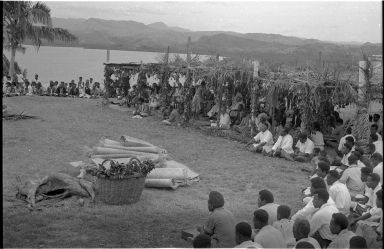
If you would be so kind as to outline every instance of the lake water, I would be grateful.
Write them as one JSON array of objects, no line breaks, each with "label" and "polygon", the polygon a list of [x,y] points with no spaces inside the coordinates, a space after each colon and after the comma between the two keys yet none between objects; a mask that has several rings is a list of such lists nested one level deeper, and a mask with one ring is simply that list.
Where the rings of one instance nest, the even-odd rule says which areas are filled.
[{"label": "lake water", "polygon": [[[53,47],[43,46],[37,51],[35,47],[26,45],[26,50],[25,54],[16,52],[16,60],[22,69],[27,69],[27,77],[31,82],[34,78],[34,75],[38,73],[40,82],[46,87],[50,80],[61,82],[69,82],[74,79],[77,84],[80,75],[85,80],[92,77],[95,82],[103,83],[104,77],[104,67],[103,63],[106,62],[107,54],[107,50],[93,49],[87,49],[75,47]],[[135,62],[152,63],[158,62],[157,59],[161,57],[162,53],[146,52],[110,50],[110,62],[123,63]],[[4,54],[10,59],[10,51],[3,51]],[[136,81],[137,76],[131,80]],[[180,55],[185,58],[185,53]],[[154,81],[154,78],[148,81]],[[169,56],[172,58],[173,54]],[[204,58],[205,56],[200,57]]]}]

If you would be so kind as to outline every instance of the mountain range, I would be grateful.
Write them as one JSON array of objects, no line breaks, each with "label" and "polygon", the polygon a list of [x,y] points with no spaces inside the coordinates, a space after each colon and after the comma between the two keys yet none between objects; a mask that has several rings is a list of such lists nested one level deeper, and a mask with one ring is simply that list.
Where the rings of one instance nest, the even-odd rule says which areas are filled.
[{"label": "mountain range", "polygon": [[[191,37],[191,49],[192,53],[235,57],[254,58],[273,64],[287,63],[295,66],[299,66],[324,62],[348,65],[357,65],[357,61],[362,58],[362,50],[367,54],[382,54],[382,44],[366,43],[362,44],[350,43],[338,43],[273,34],[255,33],[243,33],[224,31],[193,31],[177,27],[171,27],[161,22],[146,24],[134,21],[121,21],[92,18],[86,19],[74,19],[52,18],[53,26],[67,29],[79,38],[79,42],[74,46],[80,46],[86,48],[141,51],[158,52],[165,52],[169,45],[171,52],[180,53],[186,53],[188,37]],[[53,46],[63,46],[63,43],[55,42]]]}]

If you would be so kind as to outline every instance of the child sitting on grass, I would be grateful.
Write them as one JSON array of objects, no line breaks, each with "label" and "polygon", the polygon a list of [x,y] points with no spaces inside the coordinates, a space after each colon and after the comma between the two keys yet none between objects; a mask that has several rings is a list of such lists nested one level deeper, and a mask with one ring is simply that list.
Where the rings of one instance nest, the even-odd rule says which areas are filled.
[{"label": "child sitting on grass", "polygon": [[288,206],[284,205],[280,205],[277,210],[277,221],[274,222],[272,226],[274,227],[281,232],[287,244],[287,248],[291,248],[295,246],[296,242],[296,241],[293,235],[293,227],[294,221],[290,220],[289,219],[289,218],[291,214],[291,210]]}]

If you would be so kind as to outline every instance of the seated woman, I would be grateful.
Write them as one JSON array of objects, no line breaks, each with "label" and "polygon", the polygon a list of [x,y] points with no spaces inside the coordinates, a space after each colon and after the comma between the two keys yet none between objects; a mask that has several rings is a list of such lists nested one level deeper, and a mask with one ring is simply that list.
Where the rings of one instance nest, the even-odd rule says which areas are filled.
[{"label": "seated woman", "polygon": [[158,109],[160,106],[159,96],[156,94],[152,94],[150,97],[149,106],[152,112],[152,110],[154,110]]},{"label": "seated woman", "polygon": [[320,125],[318,122],[314,122],[313,125],[313,130],[311,134],[310,138],[313,142],[314,144],[314,148],[319,148],[322,152],[324,149],[324,145],[325,145],[324,141],[323,134],[320,129]]},{"label": "seated woman", "polygon": [[143,98],[139,98],[138,103],[138,104],[135,111],[133,113],[134,117],[137,116],[145,117],[149,116],[150,112],[149,108],[149,104],[145,102]]},{"label": "seated woman", "polygon": [[244,115],[244,104],[242,100],[242,97],[240,93],[239,93],[235,96],[235,100],[234,102],[230,108],[230,110],[229,114],[231,118],[231,124],[239,124]]},{"label": "seated woman", "polygon": [[183,111],[183,109],[179,107],[177,108],[173,108],[173,109],[170,114],[168,119],[162,121],[164,124],[169,125],[175,124],[180,125],[182,121],[182,117],[181,115]]},{"label": "seated woman", "polygon": [[230,122],[229,109],[227,109],[223,106],[222,105],[221,111],[219,123],[219,129],[226,130],[230,128]]}]

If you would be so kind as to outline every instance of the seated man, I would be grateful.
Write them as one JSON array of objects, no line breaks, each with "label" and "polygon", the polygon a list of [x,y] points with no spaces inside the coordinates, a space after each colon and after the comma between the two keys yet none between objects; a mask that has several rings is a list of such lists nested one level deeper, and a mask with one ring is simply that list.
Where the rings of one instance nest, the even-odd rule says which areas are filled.
[{"label": "seated man", "polygon": [[330,230],[332,234],[336,235],[336,236],[332,241],[327,248],[331,249],[348,248],[350,239],[356,235],[353,232],[348,230],[348,219],[344,214],[340,213],[334,213],[331,220],[330,225]]},{"label": "seated man", "polygon": [[375,149],[377,149],[374,151],[380,154],[383,155],[383,141],[381,140],[379,140],[378,134],[371,134],[370,136],[369,143],[371,143],[375,145]]},{"label": "seated man", "polygon": [[270,191],[266,190],[262,190],[259,192],[258,205],[259,209],[265,210],[268,214],[269,218],[268,219],[268,224],[271,225],[276,221],[277,221],[277,210],[279,206],[278,204],[274,203],[274,199],[273,195]]},{"label": "seated man", "polygon": [[231,120],[230,122],[229,110],[222,106],[221,109],[221,111],[219,123],[219,129],[226,130],[230,128]]},{"label": "seated man", "polygon": [[286,248],[286,243],[281,232],[272,226],[268,224],[268,220],[269,220],[268,214],[265,210],[259,209],[254,212],[253,223],[254,221],[254,227],[257,232],[254,238],[254,242],[258,243],[259,244],[264,248]]},{"label": "seated man", "polygon": [[236,225],[236,242],[237,246],[234,248],[263,248],[257,243],[252,241],[251,237],[252,235],[252,230],[251,226],[247,223],[245,222],[241,222]]},{"label": "seated man", "polygon": [[336,236],[331,233],[329,226],[333,214],[339,212],[335,205],[328,204],[329,195],[326,189],[319,189],[314,192],[314,196],[313,203],[314,207],[318,209],[313,215],[309,221],[311,230],[309,235],[316,239],[323,248],[327,247]]},{"label": "seated man", "polygon": [[347,134],[344,136],[340,138],[340,140],[337,150],[341,152],[342,148],[344,145],[346,141],[347,136],[348,137],[352,137],[354,141],[355,139],[355,138],[352,134],[352,128],[350,127],[348,127],[346,131]]},{"label": "seated man", "polygon": [[308,236],[310,232],[310,225],[307,219],[298,219],[294,221],[293,228],[293,234],[296,241],[296,245],[300,243],[301,242],[307,242],[311,244],[315,249],[319,249],[321,248],[318,242],[313,238]]},{"label": "seated man", "polygon": [[378,141],[382,141],[382,137],[378,132],[378,125],[376,124],[372,124],[370,128],[370,133],[372,134],[376,134],[378,137]]},{"label": "seated man", "polygon": [[211,243],[214,248],[220,247],[227,248],[232,248],[236,245],[235,240],[235,220],[233,215],[231,212],[224,208],[224,198],[219,192],[215,191],[211,191],[209,195],[208,204],[208,210],[211,212],[208,219],[206,223],[203,227],[197,227],[198,231],[202,234],[206,234],[211,236]]},{"label": "seated man", "polygon": [[293,223],[295,223],[291,220],[289,220],[289,218],[291,214],[291,210],[288,206],[284,205],[280,205],[277,210],[277,221],[276,221],[271,225],[281,232],[286,242],[287,248],[291,248],[296,245],[296,240],[294,239],[293,232]]},{"label": "seated man", "polygon": [[149,116],[149,112],[150,112],[148,103],[144,102],[144,100],[143,98],[139,98],[138,103],[138,105],[136,109],[133,114],[135,115],[133,116],[138,116],[145,117]]},{"label": "seated man", "polygon": [[352,155],[352,146],[349,142],[345,143],[341,151],[343,155],[339,165],[340,165],[342,169],[345,169],[349,167],[349,162],[348,158]]},{"label": "seated man", "polygon": [[340,212],[341,213],[349,217],[351,205],[351,198],[350,194],[346,185],[339,182],[340,175],[339,174],[336,170],[330,170],[326,180],[329,187],[329,193],[330,197],[334,200],[336,206]]},{"label": "seated man", "polygon": [[382,155],[378,153],[374,153],[371,157],[371,164],[373,168],[373,173],[375,173],[379,175],[380,177],[380,184],[382,187],[383,181],[383,159]]},{"label": "seated man", "polygon": [[331,147],[337,149],[338,145],[341,140],[341,139],[344,135],[344,133],[343,120],[339,118],[336,121],[336,126],[333,130],[331,136],[335,138],[338,142],[338,143],[331,141],[327,141],[326,144]]},{"label": "seated man", "polygon": [[262,152],[265,154],[269,153],[271,151],[273,144],[273,138],[272,133],[268,130],[267,129],[267,125],[265,124],[261,124],[260,127],[261,131],[253,138],[246,144],[247,149],[253,152]]},{"label": "seated man", "polygon": [[293,146],[293,139],[291,135],[289,133],[290,129],[288,128],[283,128],[277,141],[272,148],[271,152],[269,154],[274,157],[278,157],[289,158],[289,155],[294,153],[292,146]]},{"label": "seated man", "polygon": [[173,109],[170,114],[168,119],[162,121],[163,123],[167,125],[178,124],[178,125],[181,124],[182,120],[181,113],[182,115],[183,110],[180,108],[173,108]]},{"label": "seated man", "polygon": [[325,180],[329,172],[330,168],[330,164],[322,160],[320,160],[317,165],[316,173],[312,176],[311,177],[311,178],[318,177],[323,178],[321,179]]},{"label": "seated man", "polygon": [[[348,158],[348,163],[350,166],[345,170],[343,172],[339,180],[340,183],[346,184],[347,187],[351,195],[351,197],[355,197],[358,194],[363,194],[365,189],[364,184],[361,180],[361,171],[359,167],[357,165],[357,157],[354,155],[350,155]],[[347,145],[343,146],[346,147]]]},{"label": "seated man", "polygon": [[320,129],[320,124],[316,122],[313,125],[314,131],[313,129],[313,133],[312,131],[310,138],[312,142],[313,140],[314,146],[314,148],[319,148],[322,152],[324,149],[324,145],[325,145],[324,141],[323,134]]},{"label": "seated man", "polygon": [[235,100],[235,101],[229,109],[229,114],[231,118],[231,124],[239,124],[244,115],[244,102],[243,104],[241,93],[240,95],[236,95]]},{"label": "seated man", "polygon": [[312,141],[308,138],[306,133],[304,132],[300,134],[299,139],[295,147],[295,152],[288,157],[288,160],[302,162],[309,162],[312,158],[314,149],[314,145]]}]

